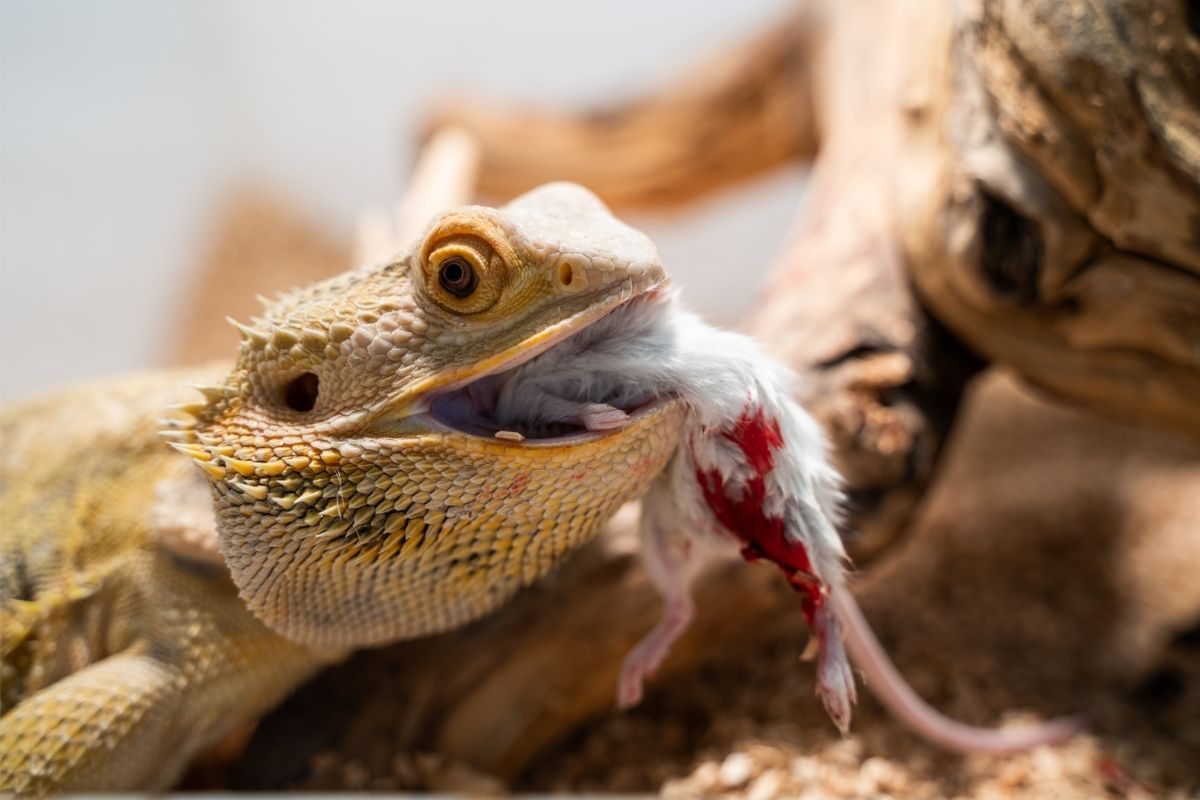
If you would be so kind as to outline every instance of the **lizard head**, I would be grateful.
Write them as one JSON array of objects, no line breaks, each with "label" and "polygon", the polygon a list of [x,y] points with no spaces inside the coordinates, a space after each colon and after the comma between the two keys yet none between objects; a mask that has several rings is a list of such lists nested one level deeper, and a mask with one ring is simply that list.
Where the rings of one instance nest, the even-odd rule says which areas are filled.
[{"label": "lizard head", "polygon": [[648,238],[614,219],[599,200],[577,185],[555,184],[528,193],[502,209],[470,206],[439,215],[405,258],[372,269],[353,271],[283,297],[243,331],[239,361],[222,386],[204,388],[208,402],[191,409],[196,419],[179,447],[193,457],[212,481],[222,551],[245,602],[261,620],[291,639],[323,647],[359,646],[445,630],[487,613],[591,536],[621,503],[637,495],[668,460],[677,440],[682,410],[672,400],[629,409],[630,422],[620,429],[597,434],[562,425],[498,437],[488,418],[490,397],[503,374],[628,303],[653,302],[668,279]]}]

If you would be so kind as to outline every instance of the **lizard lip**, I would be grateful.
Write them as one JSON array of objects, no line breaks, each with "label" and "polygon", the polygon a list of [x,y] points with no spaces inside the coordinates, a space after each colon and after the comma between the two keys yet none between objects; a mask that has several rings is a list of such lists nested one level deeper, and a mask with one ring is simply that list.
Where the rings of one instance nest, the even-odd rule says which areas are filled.
[{"label": "lizard lip", "polygon": [[506,422],[502,424],[493,417],[494,399],[507,376],[533,358],[559,345],[608,316],[620,313],[638,303],[655,302],[661,298],[663,286],[659,285],[610,306],[567,320],[562,329],[531,346],[521,348],[513,357],[459,385],[441,391],[428,399],[426,409],[419,416],[420,422],[433,431],[484,438],[523,447],[568,445],[592,441],[618,432],[629,424],[656,411],[671,401],[671,397],[655,398],[631,407],[616,405],[630,417],[623,425],[615,429],[592,431],[576,423],[556,422],[531,424]]}]

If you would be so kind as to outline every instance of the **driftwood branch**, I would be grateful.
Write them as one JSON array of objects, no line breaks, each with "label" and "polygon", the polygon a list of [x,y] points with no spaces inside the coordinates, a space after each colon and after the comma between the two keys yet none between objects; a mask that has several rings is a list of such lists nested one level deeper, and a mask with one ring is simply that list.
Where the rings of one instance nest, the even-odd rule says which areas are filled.
[{"label": "driftwood branch", "polygon": [[482,147],[478,191],[486,197],[506,199],[550,180],[572,180],[588,186],[616,208],[678,203],[814,152],[817,139],[813,105],[809,39],[817,30],[808,13],[797,13],[759,37],[722,54],[656,94],[626,105],[576,115],[516,110],[492,102],[452,100],[433,116],[429,129],[435,131],[450,125],[471,131]]},{"label": "driftwood branch", "polygon": [[[585,181],[616,205],[676,203],[788,159],[816,157],[804,212],[753,319],[752,330],[809,379],[805,394],[829,431],[855,500],[860,555],[879,552],[903,529],[932,475],[964,383],[977,365],[961,343],[1014,366],[1025,377],[1090,407],[1200,435],[1200,312],[1200,215],[1196,25],[1183,4],[999,2],[934,5],[895,1],[817,4],[727,59],[725,66],[627,109],[576,118],[460,106],[439,117],[461,125],[480,142],[480,186],[486,193],[508,196],[551,177]],[[492,618],[454,634],[358,657],[339,674],[351,682],[369,659],[383,659],[407,707],[401,724],[384,738],[366,722],[351,735],[358,746],[433,750],[508,777],[589,716],[609,709],[620,659],[657,618],[660,604],[629,551],[630,521],[616,519],[611,533]],[[665,667],[660,680],[794,622],[796,602],[771,570],[721,564],[698,588],[699,621]]]},{"label": "driftwood branch", "polygon": [[954,70],[939,79],[925,138],[904,154],[909,177],[899,220],[914,280],[931,311],[980,352],[1013,366],[1028,380],[1074,402],[1126,420],[1200,434],[1200,200],[1200,25],[1193,4],[1128,0],[1089,4],[982,2],[961,3],[953,42]]},{"label": "driftwood branch", "polygon": [[232,199],[212,235],[213,244],[203,253],[192,283],[180,296],[185,299],[173,341],[169,342],[163,359],[169,364],[194,364],[229,356],[237,351],[239,335],[225,320],[228,315],[245,321],[263,310],[257,297],[302,286],[339,273],[350,267],[349,248],[315,227],[292,208],[258,193],[240,192]]},{"label": "driftwood branch", "polygon": [[448,209],[469,203],[474,197],[480,154],[479,144],[472,134],[458,127],[449,126],[437,130],[427,141],[417,156],[406,191],[393,212],[369,210],[360,217],[354,262],[361,267],[367,267],[397,256],[417,238],[435,215]]}]

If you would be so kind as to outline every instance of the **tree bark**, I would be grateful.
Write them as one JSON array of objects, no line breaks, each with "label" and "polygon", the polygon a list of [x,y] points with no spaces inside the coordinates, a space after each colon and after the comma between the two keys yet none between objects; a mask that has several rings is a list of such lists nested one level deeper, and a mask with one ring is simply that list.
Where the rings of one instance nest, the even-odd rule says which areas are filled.
[{"label": "tree bark", "polygon": [[941,123],[906,158],[908,193],[899,220],[912,276],[930,310],[981,353],[1012,365],[1027,380],[1063,398],[1126,421],[1161,426],[1200,439],[1200,161],[1200,24],[1194,4],[1133,0],[1086,3],[974,1],[959,6],[954,43],[954,70],[943,77],[934,116]]}]

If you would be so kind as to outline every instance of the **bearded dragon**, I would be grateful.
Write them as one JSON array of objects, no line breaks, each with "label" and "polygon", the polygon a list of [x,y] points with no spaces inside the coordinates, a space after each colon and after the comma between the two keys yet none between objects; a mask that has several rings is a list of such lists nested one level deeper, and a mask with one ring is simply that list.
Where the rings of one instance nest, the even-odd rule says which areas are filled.
[{"label": "bearded dragon", "polygon": [[[642,493],[676,456],[690,413],[684,392],[663,384],[647,395],[578,406],[586,424],[535,418],[510,431],[494,413],[497,387],[574,337],[632,308],[659,309],[668,279],[648,238],[615,220],[593,195],[561,183],[533,191],[500,210],[471,206],[438,216],[406,256],[280,297],[244,334],[237,363],[223,379],[198,385],[204,401],[174,406],[164,436],[189,458],[173,455],[156,436],[160,408],[177,398],[186,376],[173,373],[82,389],[6,412],[3,420],[2,709],[0,720],[0,791],[23,793],[168,788],[197,751],[271,707],[317,669],[357,647],[450,630],[494,609],[593,535],[618,506]],[[625,685],[638,685],[677,630],[637,659]]]}]

